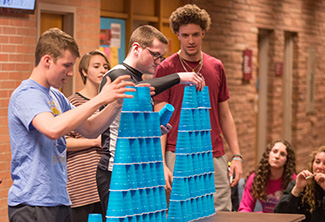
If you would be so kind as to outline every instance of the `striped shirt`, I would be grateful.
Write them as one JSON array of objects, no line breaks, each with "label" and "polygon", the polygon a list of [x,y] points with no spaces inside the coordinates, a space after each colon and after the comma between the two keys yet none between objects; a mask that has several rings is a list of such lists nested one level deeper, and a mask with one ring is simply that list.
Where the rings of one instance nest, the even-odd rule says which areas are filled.
[{"label": "striped shirt", "polygon": [[[99,196],[97,191],[96,176],[96,172],[98,161],[100,160],[102,153],[102,149],[97,147],[88,147],[90,148],[79,151],[67,151],[67,162],[68,176],[67,187],[72,204],[71,207],[73,208],[83,206],[94,203],[99,202]],[[74,106],[78,106],[88,101],[90,99],[83,97],[80,93],[75,93],[68,98]],[[68,139],[70,137],[75,138],[83,138],[81,135],[75,132],[70,132],[67,136]]]}]

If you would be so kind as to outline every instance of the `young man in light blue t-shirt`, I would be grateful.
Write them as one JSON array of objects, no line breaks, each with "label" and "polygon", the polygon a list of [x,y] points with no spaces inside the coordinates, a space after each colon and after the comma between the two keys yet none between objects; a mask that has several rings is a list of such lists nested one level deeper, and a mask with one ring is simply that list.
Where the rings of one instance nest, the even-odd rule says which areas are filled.
[{"label": "young man in light blue t-shirt", "polygon": [[[8,114],[9,132],[12,152],[11,173],[13,184],[9,190],[8,197],[8,215],[10,221],[21,221],[30,222],[35,221],[62,222],[71,221],[70,201],[66,187],[67,179],[66,152],[66,144],[64,136],[70,131],[74,130],[89,138],[96,138],[111,124],[122,105],[123,98],[131,98],[132,96],[126,95],[125,91],[135,91],[124,86],[134,86],[132,82],[122,81],[131,77],[123,75],[110,84],[106,84],[100,93],[90,101],[75,108],[59,90],[69,77],[73,76],[73,67],[79,55],[79,50],[77,44],[73,38],[60,30],[53,28],[43,33],[37,43],[35,54],[35,66],[29,79],[23,81],[17,89],[12,93],[9,104]],[[95,116],[89,118],[100,106],[110,104]]]}]

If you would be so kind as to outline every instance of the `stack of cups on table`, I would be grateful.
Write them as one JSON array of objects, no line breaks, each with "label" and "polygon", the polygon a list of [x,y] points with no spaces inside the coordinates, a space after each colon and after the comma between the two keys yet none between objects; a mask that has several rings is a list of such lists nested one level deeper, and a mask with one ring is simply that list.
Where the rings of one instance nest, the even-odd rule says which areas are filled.
[{"label": "stack of cups on table", "polygon": [[148,87],[136,87],[136,92],[127,92],[133,95],[133,99],[124,99],[121,115],[117,141],[112,176],[110,186],[110,192],[106,220],[108,222],[166,222],[166,213],[167,207],[165,193],[165,183],[160,139],[161,133],[158,112],[153,112],[151,103],[150,90]]},{"label": "stack of cups on table", "polygon": [[209,113],[209,109],[211,108],[208,88],[206,85],[202,91],[196,91],[195,86],[185,86],[183,100],[178,129],[178,134],[176,148],[176,157],[173,177],[173,181],[167,220],[169,222],[191,221],[210,216],[215,214],[213,195],[215,191],[214,178],[214,171],[211,138],[211,129]]}]

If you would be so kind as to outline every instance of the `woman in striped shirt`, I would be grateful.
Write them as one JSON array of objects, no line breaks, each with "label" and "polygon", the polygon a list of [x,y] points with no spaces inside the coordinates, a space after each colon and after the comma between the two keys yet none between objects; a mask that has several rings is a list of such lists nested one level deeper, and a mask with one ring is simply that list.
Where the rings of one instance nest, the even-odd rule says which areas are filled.
[{"label": "woman in striped shirt", "polygon": [[[101,207],[96,184],[96,171],[98,162],[102,154],[101,143],[101,138],[93,139],[87,139],[75,132],[70,132],[67,136],[67,152],[68,181],[67,186],[70,198],[72,203],[71,207],[72,211],[72,222],[82,222],[87,221],[88,214],[93,213],[101,213]],[[102,51],[94,50],[84,55],[80,61],[79,66],[79,71],[84,84],[83,88],[68,98],[74,106],[78,106],[86,102],[94,97],[98,94],[98,88],[103,76],[110,68],[110,64],[106,55]]]}]

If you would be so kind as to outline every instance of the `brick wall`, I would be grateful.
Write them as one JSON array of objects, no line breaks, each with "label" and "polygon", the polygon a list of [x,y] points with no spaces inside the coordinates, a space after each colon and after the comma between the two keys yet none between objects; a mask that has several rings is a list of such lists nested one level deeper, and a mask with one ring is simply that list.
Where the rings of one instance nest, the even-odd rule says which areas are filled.
[{"label": "brick wall", "polygon": [[[231,96],[229,103],[236,125],[241,151],[244,156],[244,174],[253,169],[256,163],[256,147],[257,123],[254,108],[256,104],[256,82],[258,62],[258,29],[271,29],[269,54],[270,58],[268,82],[268,121],[267,125],[268,133],[267,137],[268,143],[282,136],[283,108],[282,96],[284,83],[281,77],[275,76],[274,66],[275,62],[283,62],[284,58],[285,32],[293,32],[297,35],[294,42],[293,92],[292,101],[292,143],[296,150],[297,156],[297,170],[300,171],[306,164],[308,154],[315,148],[325,143],[325,137],[321,134],[325,132],[325,63],[324,53],[325,35],[325,3],[320,0],[217,0],[192,0],[192,2],[208,11],[212,19],[212,25],[204,40],[203,47],[204,51],[222,60],[225,66],[228,84]],[[28,78],[33,66],[36,37],[36,15],[0,15],[0,156],[0,178],[4,179],[0,187],[0,221],[7,221],[7,193],[11,184],[10,173],[10,150],[7,123],[7,111],[8,103],[11,93],[20,83],[24,79]],[[81,55],[99,46],[98,36],[99,32],[100,0],[82,0],[78,1],[66,0],[38,0],[38,2],[71,6],[76,7],[77,16],[76,27],[76,39],[80,47]],[[315,112],[306,115],[307,68],[308,50],[313,46],[316,50],[315,97]],[[246,49],[251,49],[253,53],[253,78],[248,82],[242,82],[242,52]],[[76,78],[76,90],[80,89],[82,85],[79,74],[75,72]],[[230,157],[230,151],[226,148],[228,156]]]},{"label": "brick wall", "polygon": [[[4,181],[0,185],[0,221],[8,221],[7,214],[7,196],[8,190],[12,183],[10,176],[10,161],[11,157],[7,122],[7,109],[10,96],[14,89],[19,85],[21,81],[28,78],[33,68],[34,60],[34,53],[37,35],[37,24],[36,13],[33,15],[0,15],[0,157],[0,177]],[[68,0],[60,1],[42,0],[38,0],[37,3],[48,3],[76,7],[76,39],[80,48],[81,55],[89,51],[99,47],[100,11],[100,0],[82,0],[78,1]],[[79,73],[75,73],[76,77],[76,90],[80,90],[82,86],[82,82],[79,76]]]},{"label": "brick wall", "polygon": [[[244,156],[244,175],[255,167],[256,163],[255,151],[256,147],[256,137],[257,123],[254,108],[255,103],[254,99],[257,93],[255,88],[258,63],[258,46],[257,41],[259,29],[271,30],[269,54],[270,58],[268,78],[268,107],[267,142],[281,138],[283,127],[283,88],[285,83],[282,78],[275,75],[274,67],[276,62],[284,62],[285,32],[292,32],[296,34],[294,41],[292,113],[292,143],[295,148],[297,157],[297,171],[302,170],[306,165],[309,153],[320,146],[325,144],[325,139],[322,135],[325,130],[325,93],[324,61],[325,19],[325,5],[324,1],[300,0],[261,0],[257,1],[251,0],[235,0],[229,1],[225,0],[213,1],[192,0],[191,2],[208,11],[212,20],[212,25],[204,40],[204,51],[222,60],[225,66],[231,98],[229,104],[236,123],[241,151]],[[316,48],[315,99],[315,112],[306,115],[307,75],[308,49],[312,47]],[[242,52],[246,49],[251,49],[253,53],[253,78],[248,82],[242,82]],[[232,156],[227,149],[228,158]]]}]

